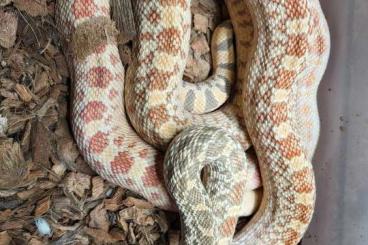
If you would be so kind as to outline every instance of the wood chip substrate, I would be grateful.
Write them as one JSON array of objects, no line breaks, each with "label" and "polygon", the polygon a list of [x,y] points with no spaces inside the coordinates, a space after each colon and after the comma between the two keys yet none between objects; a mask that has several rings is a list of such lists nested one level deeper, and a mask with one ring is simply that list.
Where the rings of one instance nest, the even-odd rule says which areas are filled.
[{"label": "wood chip substrate", "polygon": [[[55,26],[54,13],[55,0],[0,0],[0,244],[144,244],[179,244],[180,222],[177,214],[165,212],[154,207],[142,198],[127,190],[109,183],[98,176],[85,162],[79,152],[70,130],[71,76],[66,57],[62,50],[61,40]],[[228,18],[223,2],[212,0],[192,0],[192,20],[191,47],[184,76],[187,81],[196,82],[206,79],[211,71],[210,41],[214,29],[219,23]],[[132,54],[130,38],[119,38],[120,56],[125,67],[129,66]]]}]

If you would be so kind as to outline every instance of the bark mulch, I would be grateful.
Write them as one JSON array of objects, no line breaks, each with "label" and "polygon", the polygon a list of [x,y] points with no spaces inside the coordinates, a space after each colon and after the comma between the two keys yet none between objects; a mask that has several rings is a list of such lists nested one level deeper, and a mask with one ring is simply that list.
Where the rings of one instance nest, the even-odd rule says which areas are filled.
[{"label": "bark mulch", "polygon": [[[70,97],[70,75],[65,57],[62,51],[58,33],[55,27],[54,16],[55,0],[0,0],[0,244],[172,244],[178,244],[179,222],[177,215],[159,210],[143,199],[127,190],[109,183],[92,171],[80,155],[70,129],[69,119]],[[214,27],[227,16],[223,4],[213,0],[198,0],[192,2],[193,22],[190,53],[184,78],[196,82],[208,77],[211,68],[210,41]],[[125,66],[129,65],[131,58],[131,42],[125,39],[119,46],[122,60]]]}]

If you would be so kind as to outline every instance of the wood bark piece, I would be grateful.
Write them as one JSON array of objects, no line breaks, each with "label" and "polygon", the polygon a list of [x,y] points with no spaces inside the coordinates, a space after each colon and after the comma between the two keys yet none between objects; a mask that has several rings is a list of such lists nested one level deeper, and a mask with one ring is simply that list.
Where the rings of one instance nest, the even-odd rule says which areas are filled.
[{"label": "wood bark piece", "polygon": [[112,16],[114,21],[116,22],[117,28],[121,33],[122,38],[123,42],[126,42],[133,39],[136,35],[136,29],[135,25],[133,12],[132,1],[130,0],[113,0],[111,1],[112,9]]},{"label": "wood bark piece", "polygon": [[0,6],[5,6],[11,3],[13,1],[11,0],[0,0]]},{"label": "wood bark piece", "polygon": [[[79,244],[103,244],[107,243],[128,244],[169,244],[168,230],[172,232],[178,230],[180,221],[177,214],[160,211],[145,200],[126,189],[114,185],[98,176],[88,165],[80,154],[72,136],[69,122],[73,88],[73,68],[68,66],[71,62],[71,51],[61,52],[59,33],[55,28],[54,9],[57,0],[4,0],[13,3],[1,9],[6,13],[14,13],[18,22],[15,44],[8,48],[0,47],[0,143],[5,141],[10,144],[10,152],[14,151],[16,143],[21,152],[12,155],[12,159],[24,158],[16,163],[25,163],[25,171],[6,171],[11,182],[11,190],[0,190],[0,231],[0,244],[12,240],[9,244],[46,244],[50,243],[65,244],[72,242]],[[193,83],[205,80],[211,67],[211,57],[209,49],[213,30],[223,19],[218,7],[220,2],[215,0],[193,0],[191,6],[193,17],[191,33],[191,47],[189,53],[187,73],[185,79]],[[132,61],[132,40],[136,34],[133,12],[135,0],[113,0],[113,14],[119,30],[111,31],[114,37],[121,32],[118,42],[120,55],[124,66],[128,68]],[[42,236],[35,225],[34,216],[41,217],[50,222],[53,232],[51,237]],[[105,38],[105,27],[110,30],[117,25],[109,21],[109,25],[101,25],[103,30],[100,34]],[[96,29],[94,27],[85,29],[89,30],[96,35]],[[180,237],[177,231],[177,245]],[[8,38],[0,33],[0,38]],[[0,0],[0,6],[4,1]]]},{"label": "wood bark piece", "polygon": [[50,208],[51,204],[50,196],[47,196],[37,202],[37,204],[34,215],[37,217],[44,215],[46,213],[47,213]]},{"label": "wood bark piece", "polygon": [[0,244],[5,244],[3,245],[11,244],[11,240],[12,240],[7,231],[3,231],[1,232],[0,233]]},{"label": "wood bark piece", "polygon": [[31,101],[33,96],[32,95],[29,89],[23,85],[21,84],[16,84],[15,89],[15,90],[21,99],[23,101],[27,103]]},{"label": "wood bark piece", "polygon": [[0,46],[1,46],[5,48],[9,48],[13,46],[16,40],[16,35],[18,24],[18,19],[17,15],[12,12],[5,12],[1,10],[0,11]]},{"label": "wood bark piece", "polygon": [[100,229],[106,232],[108,232],[110,224],[108,218],[107,210],[105,208],[103,204],[104,203],[102,203],[98,205],[91,211],[89,217],[90,215],[89,227],[94,228]]},{"label": "wood bark piece", "polygon": [[20,145],[15,142],[13,144],[12,140],[0,142],[0,189],[11,189],[16,187],[22,184],[24,180],[27,176],[29,172],[29,165],[24,159],[23,153],[21,152]]},{"label": "wood bark piece", "polygon": [[206,33],[207,30],[209,26],[209,21],[207,16],[200,14],[194,14],[193,19],[194,25],[194,29],[204,33]]},{"label": "wood bark piece", "polygon": [[32,158],[34,162],[42,164],[45,166],[49,167],[50,163],[49,164],[49,159],[51,151],[51,147],[49,133],[48,129],[44,127],[44,126],[41,122],[37,121],[36,121],[34,125],[31,138],[33,143],[32,146],[33,151]]},{"label": "wood bark piece", "polygon": [[39,0],[35,1],[25,0],[14,0],[14,4],[19,10],[24,11],[28,14],[35,17],[36,16],[44,16],[48,14],[47,4],[46,0]]}]

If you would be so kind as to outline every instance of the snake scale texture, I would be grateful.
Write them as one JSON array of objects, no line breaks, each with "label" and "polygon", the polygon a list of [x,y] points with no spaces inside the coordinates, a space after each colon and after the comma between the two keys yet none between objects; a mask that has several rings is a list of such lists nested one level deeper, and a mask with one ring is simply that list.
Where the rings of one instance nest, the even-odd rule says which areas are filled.
[{"label": "snake scale texture", "polygon": [[[319,122],[316,98],[317,90],[328,60],[330,45],[328,28],[318,0],[225,0],[235,34],[236,48],[234,52],[231,29],[228,23],[222,25],[212,39],[213,75],[207,80],[195,85],[182,80],[188,54],[191,23],[190,0],[148,0],[132,1],[138,36],[134,39],[133,60],[126,73],[120,59],[115,36],[116,30],[110,18],[109,0],[58,0],[56,12],[58,28],[70,45],[73,56],[71,65],[74,71],[72,114],[73,133],[85,160],[105,179],[140,194],[159,208],[179,211],[182,223],[182,244],[297,244],[307,228],[313,214],[315,198],[315,185],[311,160],[318,140]],[[249,223],[234,235],[237,217],[251,214],[248,208],[256,204],[256,190],[261,184],[262,177],[263,195],[261,204]],[[201,171],[205,167],[210,171],[202,186]],[[256,159],[252,154],[251,145],[256,153]],[[234,61],[237,69],[235,77]]]}]

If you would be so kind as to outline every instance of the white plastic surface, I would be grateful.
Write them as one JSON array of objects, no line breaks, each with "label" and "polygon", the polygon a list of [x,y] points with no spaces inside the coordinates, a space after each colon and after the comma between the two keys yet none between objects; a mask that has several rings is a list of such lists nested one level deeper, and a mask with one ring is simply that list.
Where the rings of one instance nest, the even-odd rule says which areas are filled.
[{"label": "white plastic surface", "polygon": [[328,67],[319,89],[319,103],[321,122],[321,135],[314,161],[317,185],[317,196],[316,211],[311,225],[302,243],[304,245],[368,245],[368,239],[368,0],[320,0],[330,28],[331,38],[331,54]]}]

